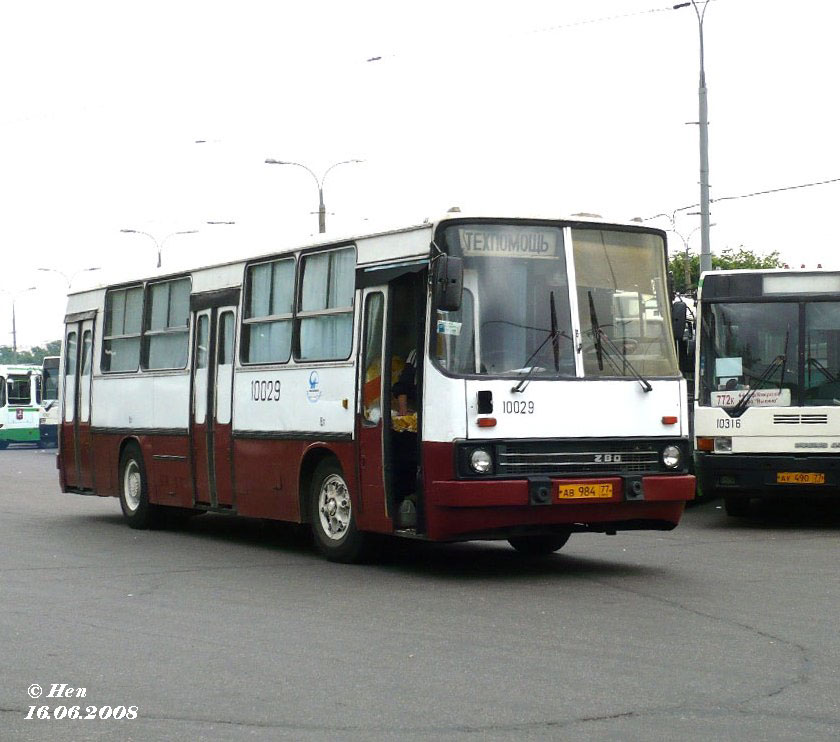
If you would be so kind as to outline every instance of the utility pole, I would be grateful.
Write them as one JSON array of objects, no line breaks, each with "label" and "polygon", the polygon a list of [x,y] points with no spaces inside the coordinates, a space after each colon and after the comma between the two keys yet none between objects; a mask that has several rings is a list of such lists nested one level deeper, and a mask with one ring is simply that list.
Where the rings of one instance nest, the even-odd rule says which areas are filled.
[{"label": "utility pole", "polygon": [[709,164],[708,145],[708,122],[707,89],[704,64],[704,47],[703,24],[709,0],[702,0],[702,10],[698,7],[697,0],[692,0],[672,6],[674,10],[690,6],[694,8],[698,20],[700,64],[698,96],[699,110],[700,188],[701,243],[700,262],[700,272],[711,271],[710,228]]}]

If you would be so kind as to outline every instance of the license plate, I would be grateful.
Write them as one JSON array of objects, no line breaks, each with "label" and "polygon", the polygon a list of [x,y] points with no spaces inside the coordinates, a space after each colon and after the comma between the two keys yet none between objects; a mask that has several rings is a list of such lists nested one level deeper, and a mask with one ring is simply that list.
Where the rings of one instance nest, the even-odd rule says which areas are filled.
[{"label": "license plate", "polygon": [[825,473],[789,472],[777,472],[776,482],[782,484],[825,484]]},{"label": "license plate", "polygon": [[569,485],[559,484],[557,495],[559,499],[579,499],[596,498],[605,499],[612,498],[613,494],[613,487],[612,483],[587,483],[585,484],[571,484]]}]

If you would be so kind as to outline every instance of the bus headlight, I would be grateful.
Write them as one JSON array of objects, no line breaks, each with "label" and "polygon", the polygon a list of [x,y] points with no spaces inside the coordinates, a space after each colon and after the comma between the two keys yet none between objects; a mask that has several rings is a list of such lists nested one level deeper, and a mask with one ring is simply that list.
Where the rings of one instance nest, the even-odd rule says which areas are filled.
[{"label": "bus headlight", "polygon": [[678,446],[672,445],[667,445],[662,451],[662,461],[666,468],[675,469],[679,467],[682,461],[682,453]]},{"label": "bus headlight", "polygon": [[714,437],[714,449],[715,453],[732,453],[732,438],[728,436]]},{"label": "bus headlight", "polygon": [[489,472],[492,467],[492,458],[486,450],[482,449],[475,449],[470,456],[470,465],[473,471],[479,474],[483,474]]}]

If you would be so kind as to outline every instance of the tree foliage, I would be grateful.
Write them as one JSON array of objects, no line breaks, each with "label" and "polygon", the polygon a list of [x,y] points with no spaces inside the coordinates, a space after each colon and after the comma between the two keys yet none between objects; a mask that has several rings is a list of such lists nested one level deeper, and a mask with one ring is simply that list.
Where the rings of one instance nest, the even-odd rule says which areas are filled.
[{"label": "tree foliage", "polygon": [[16,359],[12,346],[0,345],[0,364],[11,364],[15,363],[24,364],[41,365],[42,361],[45,356],[59,356],[61,348],[61,339],[48,342],[45,346],[34,346],[27,350],[18,349]]},{"label": "tree foliage", "polygon": [[[721,270],[742,269],[763,269],[784,267],[777,250],[765,255],[758,254],[741,246],[737,249],[729,247],[725,248],[718,254],[712,254],[712,268]],[[689,293],[696,290],[700,272],[700,256],[696,254],[689,254],[690,281],[686,282],[685,265],[686,254],[682,251],[671,252],[669,264],[669,272],[673,275],[674,283],[674,288],[677,293]]]}]

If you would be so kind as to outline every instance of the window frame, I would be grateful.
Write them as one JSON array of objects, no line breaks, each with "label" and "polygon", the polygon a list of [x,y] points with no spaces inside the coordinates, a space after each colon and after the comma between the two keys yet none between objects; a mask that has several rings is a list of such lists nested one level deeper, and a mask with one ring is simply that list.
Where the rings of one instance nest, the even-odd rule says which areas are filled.
[{"label": "window frame", "polygon": [[[238,316],[239,340],[236,360],[240,367],[250,367],[325,364],[346,362],[353,357],[356,340],[355,326],[356,296],[357,289],[355,276],[358,269],[358,250],[355,242],[345,242],[339,245],[323,246],[257,259],[245,264],[243,275],[240,312]],[[322,310],[302,310],[304,263],[309,257],[321,254],[341,251],[342,250],[353,250],[353,284],[350,307],[341,307]],[[286,260],[294,260],[294,279],[291,312],[257,317],[247,317],[251,296],[249,273],[256,266],[280,262]],[[347,356],[340,358],[308,359],[300,357],[300,322],[308,318],[347,314],[351,317],[351,336],[350,349]],[[248,361],[247,356],[250,349],[250,336],[246,326],[273,321],[290,321],[292,325],[289,357],[282,361]]]},{"label": "window frame", "polygon": [[[140,370],[147,372],[182,370],[187,369],[190,364],[190,339],[191,319],[190,298],[192,294],[192,274],[169,277],[162,280],[149,281],[145,283],[143,296],[144,304],[142,312],[142,333],[140,363]],[[167,316],[166,320],[168,324],[171,310],[171,285],[183,281],[188,283],[186,325],[167,325],[162,329],[150,329],[153,305],[152,298],[152,291],[157,287],[169,283],[170,287],[167,298]],[[152,338],[180,334],[185,335],[186,353],[183,365],[177,366],[149,366],[150,345]]]},{"label": "window frame", "polygon": [[[293,355],[295,362],[304,364],[317,363],[344,362],[352,358],[355,338],[352,328],[355,321],[355,303],[356,287],[355,274],[358,267],[358,251],[355,242],[326,248],[320,248],[303,253],[299,257],[297,269],[297,289],[294,307],[293,332]],[[316,310],[302,310],[305,270],[305,260],[318,255],[340,252],[338,251],[351,250],[353,254],[353,287],[350,293],[350,307],[339,307]],[[321,317],[335,316],[348,314],[351,319],[350,344],[348,354],[343,357],[313,358],[302,358],[300,354],[301,350],[300,341],[302,320]],[[329,285],[332,268],[330,264],[327,275],[327,295],[329,295]]]},{"label": "window frame", "polygon": [[[246,264],[244,271],[240,317],[239,347],[238,360],[241,366],[286,365],[292,361],[294,355],[295,341],[295,311],[299,277],[299,260],[297,254],[290,254],[260,260]],[[250,273],[253,269],[262,265],[273,265],[285,261],[291,261],[293,265],[293,274],[291,304],[291,312],[287,313],[263,315],[256,317],[248,317],[251,298],[251,283],[249,279]],[[291,334],[289,346],[289,353],[285,360],[251,361],[247,359],[247,355],[250,351],[251,343],[250,331],[247,327],[281,321],[287,321],[291,323]],[[271,311],[271,295],[269,295],[269,311]],[[272,280],[274,270],[272,266]],[[269,284],[273,286],[273,279]]]},{"label": "window frame", "polygon": [[[104,374],[125,374],[136,373],[142,368],[143,335],[145,312],[145,285],[141,283],[108,288],[105,292],[103,318],[103,330],[100,360],[100,372]],[[141,289],[141,305],[140,309],[141,317],[139,333],[127,333],[112,335],[106,335],[109,318],[109,298],[120,292],[126,293],[137,289]],[[138,365],[132,369],[126,369],[112,370],[106,347],[109,341],[134,339],[138,338],[140,345],[140,351],[138,355]],[[123,319],[123,330],[126,322]]]}]

